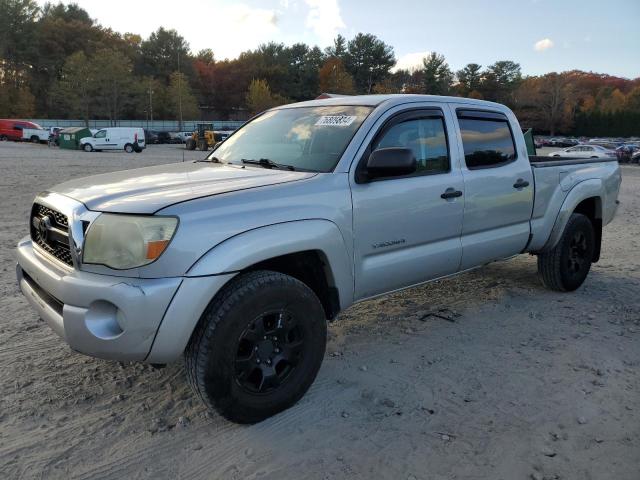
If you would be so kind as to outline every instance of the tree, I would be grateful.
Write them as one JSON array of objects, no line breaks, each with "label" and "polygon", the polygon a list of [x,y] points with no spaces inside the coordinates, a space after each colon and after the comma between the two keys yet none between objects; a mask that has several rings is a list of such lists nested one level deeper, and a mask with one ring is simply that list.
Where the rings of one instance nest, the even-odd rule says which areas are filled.
[{"label": "tree", "polygon": [[96,68],[96,64],[87,57],[84,52],[80,51],[68,57],[63,67],[61,77],[56,83],[53,89],[52,96],[54,100],[55,107],[55,111],[60,112],[64,112],[73,117],[78,117],[83,119],[88,127],[91,114],[91,109],[94,97],[97,93],[97,77],[99,73]]},{"label": "tree", "polygon": [[482,86],[480,91],[484,98],[511,106],[514,106],[513,97],[514,93],[520,84],[522,80],[520,65],[512,61],[499,61],[489,66],[483,75]]},{"label": "tree", "polygon": [[640,113],[640,85],[638,85],[629,92],[626,97],[626,102],[625,109],[631,112]]},{"label": "tree", "polygon": [[517,97],[521,115],[521,123],[529,122],[535,127],[549,132],[552,136],[561,130],[566,131],[571,127],[574,117],[577,104],[574,93],[574,88],[566,74],[551,73],[540,77],[530,77],[521,82],[521,85],[517,93]]},{"label": "tree", "polygon": [[170,100],[171,112],[174,118],[177,118],[180,123],[179,129],[182,130],[182,123],[184,118],[193,119],[199,117],[199,111],[197,101],[189,85],[187,77],[183,73],[173,72],[170,77],[170,81],[168,89],[168,95]]},{"label": "tree", "polygon": [[457,71],[456,75],[458,83],[456,87],[457,92],[462,96],[469,97],[472,92],[480,93],[479,92],[481,88],[482,80],[481,65],[474,63],[469,63],[462,69]]},{"label": "tree", "polygon": [[271,90],[267,82],[262,79],[254,79],[249,86],[246,95],[246,103],[249,110],[252,114],[256,114],[273,107],[286,103],[288,102],[283,96],[272,94]]},{"label": "tree", "polygon": [[371,93],[375,85],[389,75],[390,70],[395,64],[395,58],[393,48],[382,41],[372,34],[366,34],[358,33],[348,44],[347,51],[344,57],[344,63],[347,70],[353,77],[357,93]]},{"label": "tree", "polygon": [[327,60],[320,69],[318,73],[320,90],[323,92],[341,94],[354,94],[354,84],[353,79],[346,70],[342,61],[336,57],[332,57]]},{"label": "tree", "polygon": [[453,75],[443,55],[438,54],[432,51],[427,57],[423,58],[423,66],[422,70],[423,74],[423,93],[437,95],[444,95],[449,94],[453,80]]},{"label": "tree", "polygon": [[347,42],[345,38],[340,34],[334,39],[333,45],[325,49],[325,53],[327,57],[334,57],[340,59],[344,59],[347,53]]},{"label": "tree", "polygon": [[135,100],[134,78],[132,74],[133,68],[131,61],[123,54],[115,50],[107,49],[96,51],[95,58],[95,64],[99,66],[99,70],[100,74],[96,76],[95,89],[96,104],[99,112],[107,117],[114,124],[120,119],[120,115],[123,110]]},{"label": "tree", "polygon": [[33,116],[35,112],[35,99],[27,85],[17,86],[5,83],[0,85],[0,117],[19,118],[29,118]]},{"label": "tree", "polygon": [[168,84],[171,74],[175,71],[180,71],[189,74],[191,73],[190,69],[191,61],[189,50],[189,45],[186,41],[177,31],[172,29],[168,30],[161,27],[151,34],[148,39],[143,41],[141,45],[141,56],[136,70],[139,73],[156,77]]}]

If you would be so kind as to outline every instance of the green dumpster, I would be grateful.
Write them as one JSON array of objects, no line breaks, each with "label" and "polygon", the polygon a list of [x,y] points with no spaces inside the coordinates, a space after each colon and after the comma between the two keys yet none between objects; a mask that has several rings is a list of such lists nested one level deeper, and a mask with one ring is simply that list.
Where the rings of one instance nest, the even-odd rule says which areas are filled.
[{"label": "green dumpster", "polygon": [[533,131],[530,127],[529,129],[523,129],[523,133],[527,150],[527,152],[529,156],[533,156],[537,155],[535,144],[533,136]]},{"label": "green dumpster", "polygon": [[64,129],[60,131],[58,139],[60,148],[76,150],[81,148],[80,144],[80,140],[83,138],[92,136],[91,132],[88,128],[84,127],[70,127]]}]

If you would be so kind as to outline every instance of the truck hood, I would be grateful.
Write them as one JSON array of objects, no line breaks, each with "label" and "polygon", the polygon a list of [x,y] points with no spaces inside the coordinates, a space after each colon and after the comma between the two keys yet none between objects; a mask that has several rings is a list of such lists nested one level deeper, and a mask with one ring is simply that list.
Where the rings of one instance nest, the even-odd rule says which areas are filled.
[{"label": "truck hood", "polygon": [[302,180],[316,175],[315,173],[287,171],[248,166],[229,165],[206,162],[188,162],[135,169],[97,175],[69,181],[56,186],[50,190],[69,197],[84,203],[89,210],[123,213],[135,213],[152,214],[167,206],[193,199],[236,191]]}]

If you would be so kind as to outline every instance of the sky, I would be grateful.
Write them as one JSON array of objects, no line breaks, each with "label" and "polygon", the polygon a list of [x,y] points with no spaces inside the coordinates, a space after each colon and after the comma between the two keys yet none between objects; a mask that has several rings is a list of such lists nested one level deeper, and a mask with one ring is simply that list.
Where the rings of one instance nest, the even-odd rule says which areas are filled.
[{"label": "sky", "polygon": [[640,0],[487,0],[483,1],[461,0],[239,0],[188,0],[183,3],[163,0],[74,0],[99,23],[116,31],[140,33],[144,38],[160,26],[176,29],[189,43],[194,53],[203,48],[211,48],[217,59],[234,58],[242,51],[256,48],[259,44],[273,41],[288,44],[299,42],[326,47],[339,32],[349,40],[359,32],[374,34],[393,47],[398,60],[397,69],[417,66],[423,57],[432,51],[444,54],[451,68],[456,70],[471,62],[486,66],[498,60],[512,60],[520,63],[524,75],[536,75],[554,71],[578,69],[632,78],[640,77]]}]

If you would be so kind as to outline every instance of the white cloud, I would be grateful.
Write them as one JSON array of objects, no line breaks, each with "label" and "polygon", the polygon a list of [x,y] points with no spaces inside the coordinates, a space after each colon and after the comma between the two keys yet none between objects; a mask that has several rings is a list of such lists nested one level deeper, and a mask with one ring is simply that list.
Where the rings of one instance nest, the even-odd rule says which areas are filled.
[{"label": "white cloud", "polygon": [[346,28],[340,13],[340,8],[338,4],[338,0],[305,0],[309,10],[305,24],[307,27],[312,29],[319,39],[321,44],[329,44],[335,37],[340,29]]},{"label": "white cloud", "polygon": [[549,38],[545,38],[538,41],[534,44],[534,49],[537,51],[541,52],[549,49],[553,47],[554,45],[553,41]]},{"label": "white cloud", "polygon": [[422,52],[418,52],[410,53],[400,56],[396,64],[392,69],[392,73],[393,72],[403,69],[413,70],[422,67],[423,63],[423,59],[428,56],[432,52],[426,51]]}]

